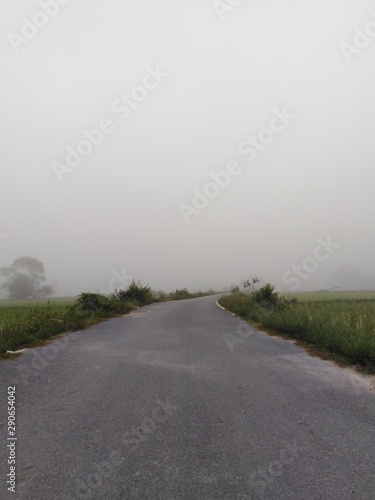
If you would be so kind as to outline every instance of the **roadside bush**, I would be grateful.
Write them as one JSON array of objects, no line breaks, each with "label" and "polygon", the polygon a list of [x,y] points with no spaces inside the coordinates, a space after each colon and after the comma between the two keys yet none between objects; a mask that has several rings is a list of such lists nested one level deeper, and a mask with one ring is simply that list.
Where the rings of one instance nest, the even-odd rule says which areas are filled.
[{"label": "roadside bush", "polygon": [[112,306],[110,298],[102,294],[98,293],[81,293],[77,300],[77,306],[81,308],[83,311],[90,312],[99,313],[97,312],[106,313],[113,311],[113,306]]},{"label": "roadside bush", "polygon": [[215,293],[211,290],[207,292],[188,293],[187,289],[178,290],[168,295],[161,291],[157,293],[159,299],[156,299],[149,286],[142,286],[140,282],[136,283],[133,281],[127,290],[116,291],[108,296],[100,293],[81,293],[77,299],[72,303],[61,305],[53,303],[18,306],[0,307],[0,355],[5,353],[9,350],[15,350],[25,346],[34,345],[50,337],[62,332],[81,330],[96,322],[109,318],[129,313],[138,307],[159,301],[198,297]]},{"label": "roadside bush", "polygon": [[193,295],[189,293],[189,291],[185,288],[181,289],[177,289],[169,294],[172,300],[181,300],[193,297]]},{"label": "roadside bush", "polygon": [[133,280],[131,284],[127,290],[120,290],[117,292],[115,292],[116,297],[122,302],[131,302],[135,303],[140,306],[150,304],[155,301],[153,295],[149,286],[144,286],[139,282],[137,283]]},{"label": "roadside bush", "polygon": [[154,297],[154,301],[157,302],[163,302],[169,299],[166,293],[160,290],[158,291],[152,292]]},{"label": "roadside bush", "polygon": [[82,293],[76,302],[71,308],[69,313],[71,317],[75,317],[76,319],[83,318],[110,316],[118,314],[125,314],[143,304],[138,300],[127,298],[135,295],[132,293],[126,293],[129,291],[123,291],[116,291],[109,296],[97,293]]},{"label": "roadside bush", "polygon": [[173,292],[169,293],[169,295],[163,300],[182,300],[186,299],[202,297],[212,295],[216,293],[215,291],[211,289],[206,292],[199,291],[197,292],[189,292],[187,288],[182,288],[184,289],[177,289]]},{"label": "roadside bush", "polygon": [[[302,301],[288,300],[274,301],[274,290],[269,287],[265,287],[266,292],[256,293],[247,294],[228,295],[219,299],[219,303],[226,309],[255,324],[285,335],[290,338],[295,338],[312,345],[326,354],[330,353],[337,357],[338,356],[353,364],[358,363],[370,373],[375,373],[375,324],[374,309],[375,301],[362,300]],[[276,303],[276,305],[266,306],[271,303]]]},{"label": "roadside bush", "polygon": [[94,317],[94,313],[89,314],[88,311],[85,311],[76,303],[67,307],[63,320],[65,329],[68,331],[73,331],[78,330],[84,328],[88,321]]},{"label": "roadside bush", "polygon": [[244,287],[252,287],[251,298],[255,303],[265,308],[270,309],[284,310],[289,304],[293,303],[297,303],[297,299],[288,300],[284,297],[280,297],[279,292],[275,291],[275,286],[267,283],[258,290],[255,289],[255,285],[260,281],[256,278],[253,278],[251,284],[248,279],[244,284]]}]

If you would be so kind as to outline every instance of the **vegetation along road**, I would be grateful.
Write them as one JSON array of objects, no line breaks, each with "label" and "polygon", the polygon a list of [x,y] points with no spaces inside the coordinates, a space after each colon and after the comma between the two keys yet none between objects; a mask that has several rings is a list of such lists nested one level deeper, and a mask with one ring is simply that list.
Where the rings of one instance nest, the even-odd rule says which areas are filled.
[{"label": "vegetation along road", "polygon": [[[351,370],[309,355],[292,341],[274,337],[255,329],[217,306],[218,295],[192,299],[150,304],[122,317],[118,317],[56,339],[42,347],[28,349],[20,357],[0,362],[1,393],[4,403],[9,385],[16,387],[16,494],[9,492],[4,480],[1,484],[0,498],[35,499],[110,499],[250,499],[363,500],[375,498],[375,396],[370,377],[361,376]],[[9,469],[5,421],[2,421],[0,460],[1,470]]]}]

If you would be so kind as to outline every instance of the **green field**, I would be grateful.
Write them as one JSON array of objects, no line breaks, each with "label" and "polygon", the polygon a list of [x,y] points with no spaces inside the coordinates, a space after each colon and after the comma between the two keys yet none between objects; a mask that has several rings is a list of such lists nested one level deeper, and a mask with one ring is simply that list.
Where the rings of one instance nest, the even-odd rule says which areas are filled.
[{"label": "green field", "polygon": [[69,306],[74,303],[74,299],[57,299],[54,301],[45,300],[33,301],[0,301],[0,354],[5,354],[8,350],[12,351],[30,345],[34,345],[44,340],[65,330],[66,316]]},{"label": "green field", "polygon": [[[138,304],[127,301],[119,301],[103,298],[103,304],[90,300],[95,294],[82,294],[81,298],[59,298],[52,300],[38,300],[18,301],[10,300],[0,301],[0,355],[4,355],[9,351],[13,351],[23,348],[43,344],[47,339],[64,332],[78,330],[104,319],[126,313],[135,308]],[[89,301],[82,299],[82,295],[88,295]]]},{"label": "green field", "polygon": [[113,317],[128,313],[136,308],[156,301],[177,300],[203,296],[215,293],[212,291],[191,293],[184,289],[157,297],[153,294],[148,286],[144,287],[139,283],[132,283],[127,290],[119,290],[107,296],[93,293],[82,293],[79,297],[73,298],[66,297],[53,299],[20,301],[10,300],[0,301],[0,357],[6,355],[8,351],[13,351],[26,347],[33,346],[43,343],[49,338],[61,333],[84,328],[94,323]]},{"label": "green field", "polygon": [[[296,299],[296,303],[289,302],[286,307],[267,307],[267,304],[255,303],[251,294],[234,294],[221,298],[220,302],[224,307],[256,325],[289,338],[294,338],[327,357],[351,364],[357,364],[375,374],[375,292],[313,292],[315,293],[282,294],[287,300]],[[0,355],[27,346],[37,345],[57,334],[82,328],[97,321],[128,312],[138,305],[142,305],[142,300],[138,301],[129,298],[122,302],[116,299],[102,299],[91,302],[95,294],[81,294],[88,296],[85,301],[75,298],[60,298],[52,300],[24,301],[0,301]],[[160,300],[188,298],[194,295],[177,291]],[[146,303],[153,299],[148,298]]]},{"label": "green field", "polygon": [[40,305],[41,306],[48,306],[49,303],[53,303],[59,306],[64,306],[71,305],[77,299],[72,297],[64,297],[60,298],[46,299],[24,300],[0,300],[0,314],[2,309],[7,308],[22,307],[26,308],[32,306]]},{"label": "green field", "polygon": [[234,294],[224,297],[219,301],[222,306],[253,324],[269,331],[277,333],[289,338],[293,338],[314,349],[314,352],[346,364],[355,364],[371,373],[375,373],[375,292],[350,292],[328,293],[292,294],[283,294],[286,299],[297,299],[297,303],[289,303],[285,305],[270,307],[265,304],[255,302],[251,294]]},{"label": "green field", "polygon": [[296,298],[299,302],[326,301],[349,301],[366,300],[370,300],[375,301],[375,292],[347,292],[318,292],[290,293],[286,293],[280,294],[288,299]]},{"label": "green field", "polygon": [[61,319],[66,311],[69,305],[75,301],[40,302],[42,301],[36,302],[19,301],[19,303],[11,305],[5,304],[0,302],[0,332],[4,329],[6,325],[14,325],[20,323],[24,323],[29,320],[30,316],[35,315],[36,311],[40,311],[41,314],[48,316],[50,315],[56,319]]}]

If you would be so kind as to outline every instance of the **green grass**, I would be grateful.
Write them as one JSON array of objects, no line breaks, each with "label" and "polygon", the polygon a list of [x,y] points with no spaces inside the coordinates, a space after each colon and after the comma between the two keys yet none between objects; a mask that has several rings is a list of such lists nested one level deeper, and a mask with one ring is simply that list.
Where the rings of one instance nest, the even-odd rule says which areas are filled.
[{"label": "green grass", "polygon": [[64,297],[62,298],[45,299],[13,300],[0,300],[0,310],[6,308],[18,307],[22,307],[26,308],[32,306],[38,305],[39,306],[48,306],[48,304],[52,302],[58,306],[65,306],[70,305],[74,303],[76,299],[72,297]]},{"label": "green grass", "polygon": [[370,300],[375,301],[375,292],[306,292],[302,293],[289,293],[279,294],[288,299],[296,298],[299,302],[326,301],[345,301],[366,300]]},{"label": "green grass", "polygon": [[224,307],[256,325],[288,337],[297,339],[303,343],[314,347],[316,351],[334,359],[339,359],[348,364],[357,364],[369,372],[375,373],[375,297],[367,294],[350,292],[350,294],[340,293],[329,294],[332,300],[328,299],[327,294],[312,294],[309,298],[307,294],[289,295],[286,298],[297,298],[298,302],[281,309],[269,309],[261,307],[253,301],[251,295],[235,294],[221,298],[219,302]]},{"label": "green grass", "polygon": [[106,303],[91,307],[82,302],[82,295],[78,300],[64,298],[52,301],[48,300],[30,301],[0,301],[0,355],[4,356],[7,352],[42,344],[48,339],[64,332],[82,329],[92,324],[109,318],[128,313],[140,304],[127,301],[120,301],[108,299]]},{"label": "green grass", "polygon": [[140,306],[152,303],[157,301],[176,300],[204,296],[213,293],[214,291],[191,293],[184,289],[175,291],[168,295],[164,294],[157,298],[153,295],[148,287],[144,287],[139,283],[132,283],[127,290],[120,290],[107,297],[101,294],[83,293],[77,299],[71,298],[59,298],[52,300],[34,300],[22,301],[8,300],[0,301],[0,357],[6,355],[7,351],[12,351],[41,344],[51,337],[64,332],[79,330],[103,320],[125,314]]},{"label": "green grass", "polygon": [[19,348],[34,344],[64,331],[65,324],[64,320],[68,306],[59,304],[39,304],[35,303],[27,305],[23,304],[8,306],[1,303],[0,312],[0,354],[15,350]]},{"label": "green grass", "polygon": [[196,292],[190,292],[185,288],[183,289],[177,289],[173,292],[169,293],[169,295],[164,294],[160,297],[161,301],[165,301],[182,300],[192,298],[196,298],[203,297],[215,294],[216,292],[211,289],[205,292],[200,291]]}]

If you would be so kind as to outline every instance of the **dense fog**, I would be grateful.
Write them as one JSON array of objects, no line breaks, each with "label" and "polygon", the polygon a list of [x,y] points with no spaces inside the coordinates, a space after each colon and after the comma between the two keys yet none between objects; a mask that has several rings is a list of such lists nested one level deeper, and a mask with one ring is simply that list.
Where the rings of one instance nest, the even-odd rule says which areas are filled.
[{"label": "dense fog", "polygon": [[191,290],[224,289],[256,276],[284,291],[329,290],[371,290],[375,289],[374,173],[375,143],[375,6],[373,1],[317,0],[313,2],[244,0],[135,1],[53,0],[2,2],[0,16],[2,72],[0,83],[1,115],[0,123],[1,163],[0,267],[10,266],[15,259],[28,255],[44,263],[46,277],[58,296],[125,287],[133,278],[164,292],[185,287]]}]

